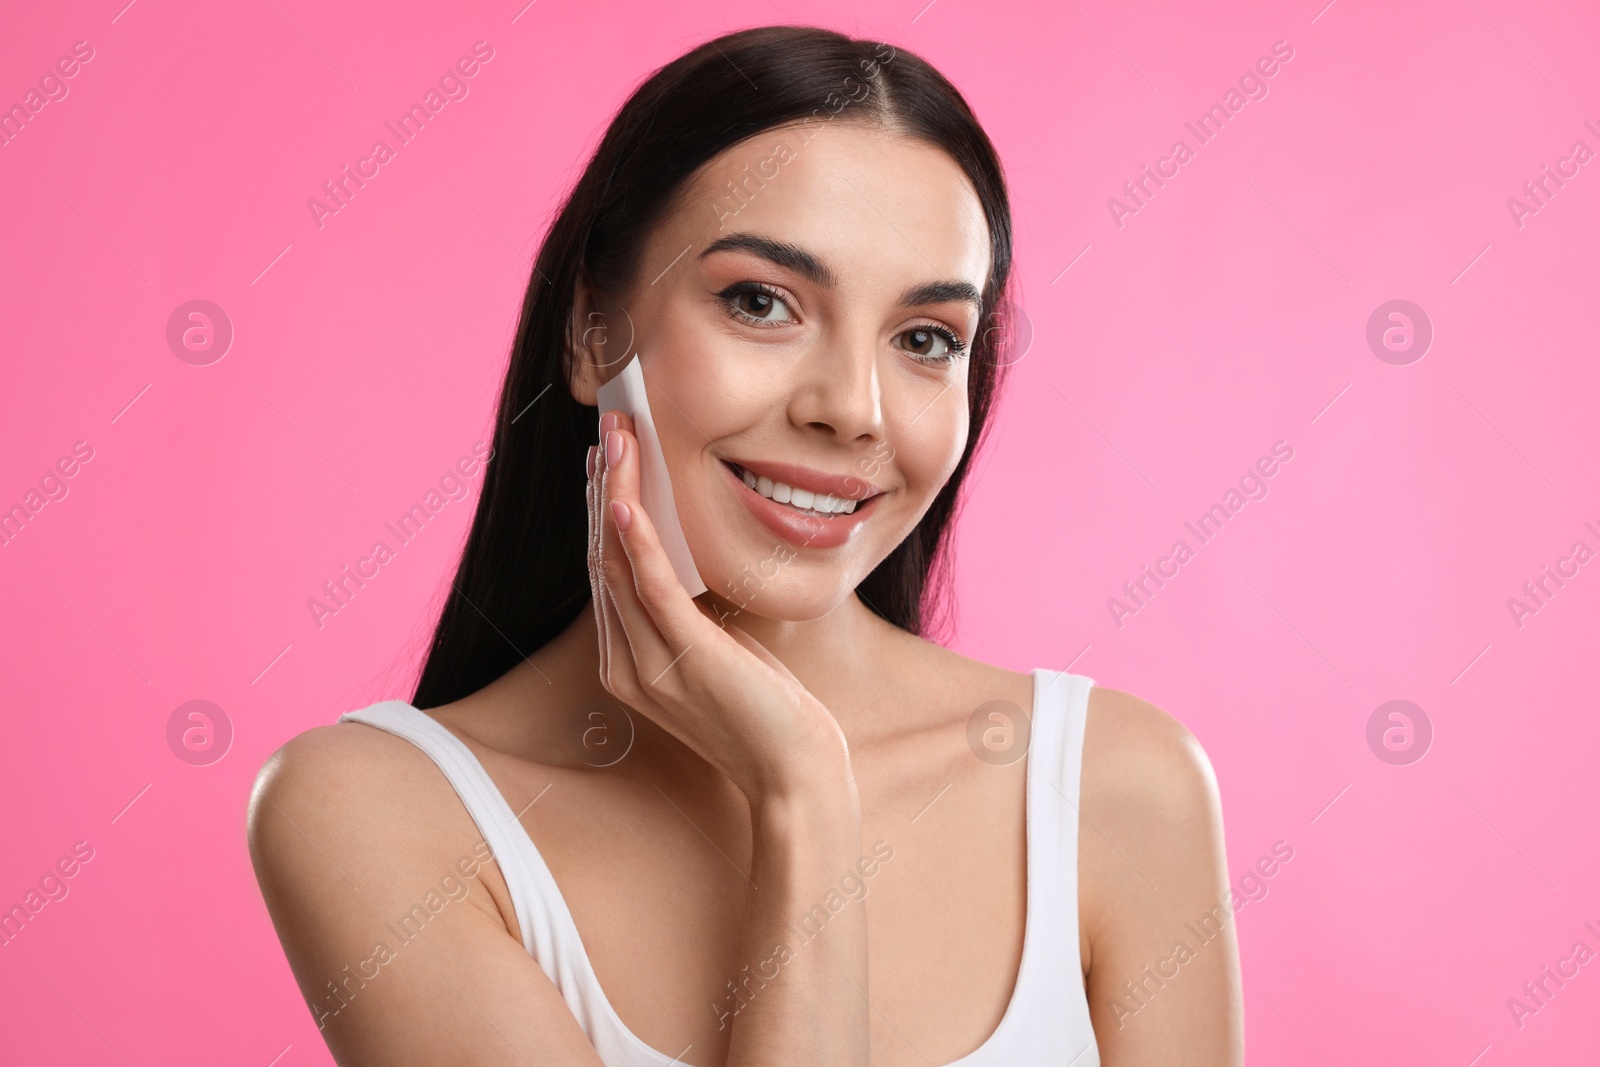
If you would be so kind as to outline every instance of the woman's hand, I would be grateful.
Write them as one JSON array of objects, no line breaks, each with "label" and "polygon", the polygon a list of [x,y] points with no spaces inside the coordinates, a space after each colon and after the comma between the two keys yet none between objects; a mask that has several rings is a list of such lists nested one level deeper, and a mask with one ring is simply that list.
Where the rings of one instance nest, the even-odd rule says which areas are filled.
[{"label": "woman's hand", "polygon": [[820,787],[854,790],[845,740],[834,718],[775,657],[742,630],[714,622],[709,611],[691,598],[677,577],[640,500],[639,445],[628,416],[609,411],[602,420],[602,443],[590,449],[588,494],[590,525],[588,562],[599,640],[601,682],[609,693],[666,729],[734,782],[754,806]]}]

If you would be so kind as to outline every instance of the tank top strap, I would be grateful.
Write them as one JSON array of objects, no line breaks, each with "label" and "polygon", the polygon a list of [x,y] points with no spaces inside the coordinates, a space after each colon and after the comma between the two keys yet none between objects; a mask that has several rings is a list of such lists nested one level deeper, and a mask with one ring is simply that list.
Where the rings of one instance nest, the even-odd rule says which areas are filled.
[{"label": "tank top strap", "polygon": [[1082,1053],[1074,1067],[1099,1063],[1083,983],[1079,934],[1079,806],[1083,748],[1089,695],[1094,683],[1090,677],[1040,668],[1034,671],[1034,707],[1029,744],[1027,783],[1028,920],[1038,925],[1031,933],[1031,944],[1049,948],[1035,963],[1040,967],[1028,989],[1043,1000],[1028,1007],[1044,1018],[1053,1018],[1058,1029],[1052,1042],[1067,1053],[1062,1062]]},{"label": "tank top strap", "polygon": [[1074,949],[1077,944],[1077,855],[1082,757],[1089,694],[1094,682],[1085,676],[1043,669],[1034,672],[1035,708],[1030,739],[1028,782],[1028,843],[1030,856],[1040,862],[1029,864],[1029,878],[1064,906],[1047,908],[1047,913],[1058,916],[1072,929]]},{"label": "tank top strap", "polygon": [[489,847],[507,885],[525,949],[552,980],[586,1034],[607,1063],[627,1062],[621,1049],[633,1043],[617,1032],[621,1025],[599,985],[572,915],[550,870],[517,816],[474,753],[464,742],[435,719],[404,701],[392,700],[343,714],[338,722],[358,722],[384,730],[414,744],[432,759],[452,786]]},{"label": "tank top strap", "polygon": [[[1041,812],[1048,819],[1063,819],[1065,823],[1059,829],[1076,837],[1077,813],[1081,783],[1082,761],[1089,695],[1094,683],[1091,678],[1066,672],[1041,669],[1035,671],[1035,710],[1030,741],[1031,755],[1037,755],[1037,775],[1030,773],[1030,784],[1036,784],[1042,799]],[[1076,866],[1075,854],[1067,858]],[[1063,818],[1066,813],[1072,813],[1073,819]],[[1066,840],[1052,836],[1051,840]]]}]

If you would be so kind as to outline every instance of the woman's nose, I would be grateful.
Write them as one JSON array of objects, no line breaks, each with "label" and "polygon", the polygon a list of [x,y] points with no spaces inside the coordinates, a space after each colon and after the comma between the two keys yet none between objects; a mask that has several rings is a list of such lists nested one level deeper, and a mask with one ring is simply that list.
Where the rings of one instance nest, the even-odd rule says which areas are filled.
[{"label": "woman's nose", "polygon": [[841,441],[849,442],[881,434],[883,426],[882,395],[875,338],[864,337],[847,343],[827,345],[805,358],[790,407],[792,420],[799,426],[812,426],[828,430]]}]

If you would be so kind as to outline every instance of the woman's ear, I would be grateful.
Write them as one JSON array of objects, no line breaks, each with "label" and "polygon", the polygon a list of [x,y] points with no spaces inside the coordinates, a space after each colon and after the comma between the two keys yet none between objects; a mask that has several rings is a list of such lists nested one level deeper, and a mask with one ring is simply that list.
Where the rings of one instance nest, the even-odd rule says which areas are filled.
[{"label": "woman's ear", "polygon": [[582,405],[597,406],[597,389],[618,372],[632,353],[634,333],[631,317],[619,304],[612,313],[601,310],[598,295],[586,277],[579,277],[566,341],[571,394]]}]

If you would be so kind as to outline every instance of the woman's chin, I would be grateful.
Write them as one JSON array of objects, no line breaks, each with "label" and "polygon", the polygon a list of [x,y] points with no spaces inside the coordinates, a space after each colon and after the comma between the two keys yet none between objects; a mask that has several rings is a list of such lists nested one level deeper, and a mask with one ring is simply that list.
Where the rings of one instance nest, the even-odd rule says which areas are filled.
[{"label": "woman's chin", "polygon": [[851,597],[857,584],[872,569],[863,558],[862,546],[823,548],[794,544],[763,529],[747,513],[730,515],[699,515],[684,524],[684,535],[704,584],[719,603],[719,612],[733,618],[752,615],[778,622],[810,622],[829,616]]},{"label": "woman's chin", "polygon": [[837,581],[802,582],[799,575],[787,575],[782,578],[766,579],[750,571],[742,570],[736,575],[722,576],[703,575],[710,596],[714,596],[719,614],[732,623],[752,617],[778,622],[797,623],[810,622],[826,617],[839,608],[853,592],[853,587]]}]

